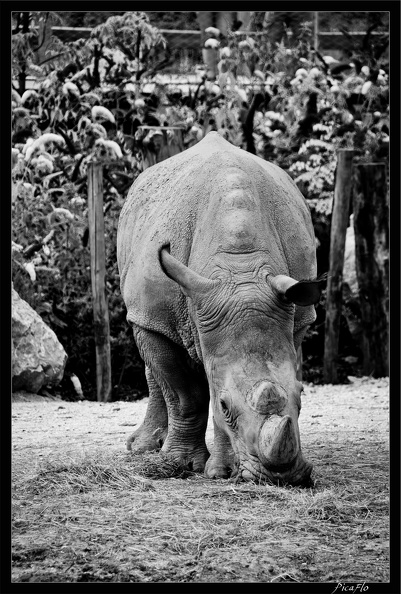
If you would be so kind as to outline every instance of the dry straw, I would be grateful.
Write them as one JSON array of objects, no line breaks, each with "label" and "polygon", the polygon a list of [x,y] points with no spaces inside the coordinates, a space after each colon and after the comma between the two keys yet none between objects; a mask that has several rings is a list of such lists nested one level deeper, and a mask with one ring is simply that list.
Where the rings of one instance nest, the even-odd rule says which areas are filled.
[{"label": "dry straw", "polygon": [[366,443],[363,459],[351,450],[334,452],[335,443],[321,449],[313,488],[280,487],[247,483],[234,484],[223,480],[209,480],[156,453],[141,455],[121,454],[115,455],[93,454],[74,459],[43,462],[32,477],[18,476],[15,481],[14,546],[17,557],[15,572],[16,581],[23,581],[30,572],[44,581],[132,581],[150,582],[245,581],[353,581],[357,580],[386,581],[388,574],[387,562],[388,516],[387,453],[382,444]]}]

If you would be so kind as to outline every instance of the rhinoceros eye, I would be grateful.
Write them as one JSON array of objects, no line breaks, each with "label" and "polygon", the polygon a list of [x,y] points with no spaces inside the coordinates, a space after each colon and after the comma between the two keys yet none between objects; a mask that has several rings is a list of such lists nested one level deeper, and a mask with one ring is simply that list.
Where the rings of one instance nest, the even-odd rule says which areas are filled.
[{"label": "rhinoceros eye", "polygon": [[228,407],[226,403],[222,398],[220,401],[220,402],[223,413],[226,415],[229,413]]},{"label": "rhinoceros eye", "polygon": [[220,400],[221,409],[226,420],[227,424],[234,428],[235,428],[236,424],[236,417],[233,413],[232,409],[222,397]]}]

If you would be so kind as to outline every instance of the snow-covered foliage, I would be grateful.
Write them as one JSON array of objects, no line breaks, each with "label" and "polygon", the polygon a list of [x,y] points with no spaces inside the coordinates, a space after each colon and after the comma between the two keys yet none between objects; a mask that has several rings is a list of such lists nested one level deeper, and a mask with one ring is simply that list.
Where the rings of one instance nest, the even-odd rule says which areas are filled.
[{"label": "snow-covered foliage", "polygon": [[[91,335],[90,294],[87,219],[87,166],[93,158],[103,163],[106,233],[110,241],[107,254],[108,290],[116,313],[111,321],[115,339],[126,347],[124,311],[118,287],[115,253],[115,238],[118,214],[129,187],[141,170],[144,132],[140,126],[181,126],[184,149],[198,142],[212,129],[237,146],[248,149],[244,123],[251,121],[254,151],[261,157],[274,162],[289,172],[305,196],[314,216],[326,220],[331,211],[337,150],[344,147],[355,148],[357,160],[387,160],[389,139],[388,104],[389,82],[387,65],[368,57],[343,64],[330,56],[318,56],[308,48],[271,47],[260,38],[233,34],[227,38],[211,30],[205,47],[216,55],[216,80],[207,80],[203,70],[198,70],[182,84],[172,84],[166,75],[155,70],[163,44],[161,36],[141,13],[129,13],[121,17],[114,17],[93,31],[91,38],[69,44],[55,66],[39,76],[37,89],[20,91],[18,84],[12,89],[13,242],[23,250],[14,249],[14,281],[32,304],[51,309],[47,319],[59,333],[64,332],[56,319],[71,320],[74,314],[84,334]],[[76,374],[83,378],[78,362],[81,350],[90,350],[83,338],[75,342],[66,335]],[[15,48],[13,56],[22,61],[22,50]],[[59,302],[58,315],[48,304]]]},{"label": "snow-covered foliage", "polygon": [[113,123],[115,123],[115,118],[113,114],[106,108],[102,106],[96,105],[94,107],[93,105],[91,112],[92,118],[93,120],[100,119],[107,120]]}]

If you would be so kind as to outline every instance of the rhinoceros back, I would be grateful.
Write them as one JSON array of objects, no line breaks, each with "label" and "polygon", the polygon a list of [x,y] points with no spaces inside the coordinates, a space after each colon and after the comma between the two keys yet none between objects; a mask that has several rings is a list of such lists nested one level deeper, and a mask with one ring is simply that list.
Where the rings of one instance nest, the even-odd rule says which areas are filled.
[{"label": "rhinoceros back", "polygon": [[209,275],[211,263],[217,248],[214,215],[208,218],[204,213],[215,211],[217,198],[226,191],[225,172],[235,171],[255,187],[258,217],[263,219],[267,230],[255,248],[265,253],[271,259],[275,274],[288,274],[297,279],[314,276],[316,272],[314,235],[309,212],[303,197],[287,174],[279,168],[228,143],[219,134],[212,132],[195,146],[148,169],[140,175],[131,188],[121,213],[118,230],[117,253],[123,297],[127,307],[128,319],[139,326],[162,333],[177,343],[185,347],[193,358],[197,359],[192,327],[189,319],[186,300],[176,284],[165,275],[160,266],[158,252],[163,244],[169,243],[172,255],[201,274]]}]

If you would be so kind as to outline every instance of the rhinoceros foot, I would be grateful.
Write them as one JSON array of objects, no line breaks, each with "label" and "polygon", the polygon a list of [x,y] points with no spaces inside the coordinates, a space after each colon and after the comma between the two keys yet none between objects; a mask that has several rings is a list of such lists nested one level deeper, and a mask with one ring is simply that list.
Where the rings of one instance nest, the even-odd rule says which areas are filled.
[{"label": "rhinoceros foot", "polygon": [[210,458],[208,460],[205,469],[205,477],[213,479],[234,477],[238,471],[238,465],[231,443],[230,439],[227,435],[216,422],[214,417],[213,421],[214,431],[214,443]]},{"label": "rhinoceros foot", "polygon": [[192,445],[180,443],[168,436],[162,448],[162,453],[182,466],[196,472],[203,472],[207,461],[210,455],[205,443],[196,443]]},{"label": "rhinoceros foot", "polygon": [[205,476],[212,479],[223,478],[229,478],[232,474],[232,468],[229,466],[223,463],[219,460],[212,457],[208,459],[205,468]]},{"label": "rhinoceros foot", "polygon": [[231,447],[224,448],[223,443],[216,442],[214,446],[211,456],[208,460],[205,469],[205,476],[212,479],[223,478],[231,478],[237,475],[238,471],[238,465]]},{"label": "rhinoceros foot", "polygon": [[157,451],[161,449],[166,438],[166,432],[161,427],[153,431],[149,431],[145,424],[142,424],[126,441],[127,449],[135,453],[142,453],[148,451]]}]

